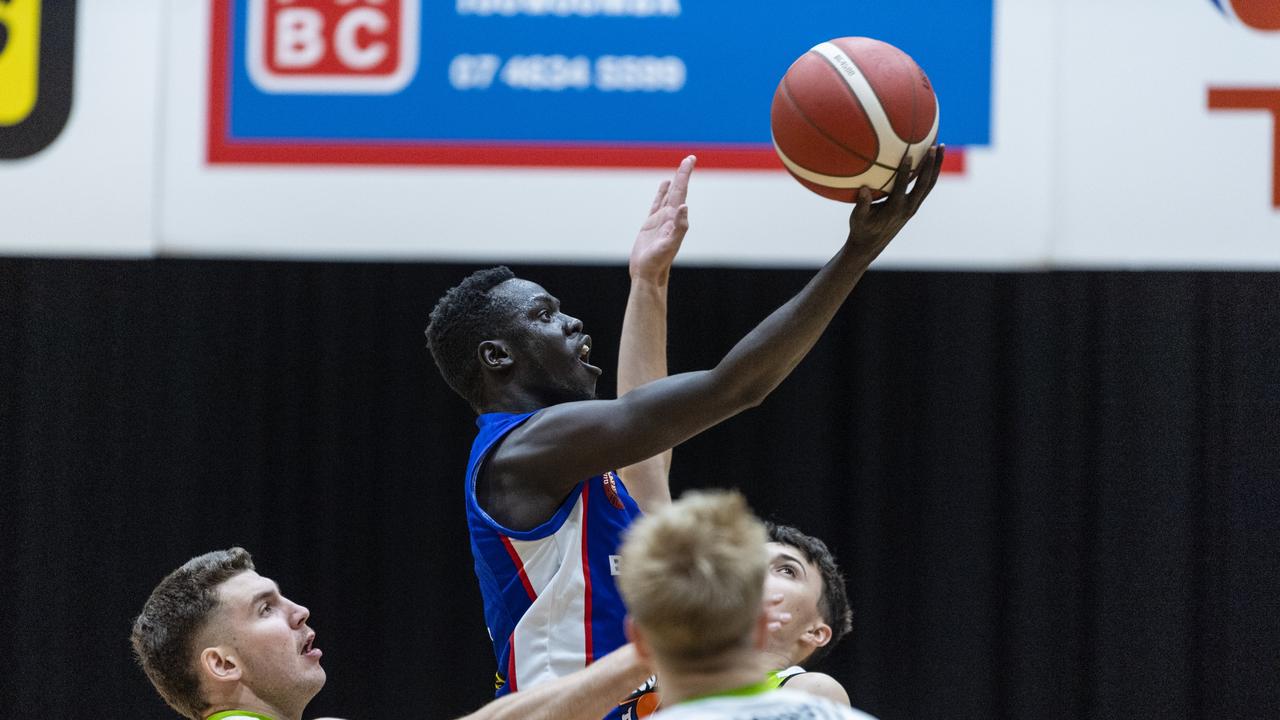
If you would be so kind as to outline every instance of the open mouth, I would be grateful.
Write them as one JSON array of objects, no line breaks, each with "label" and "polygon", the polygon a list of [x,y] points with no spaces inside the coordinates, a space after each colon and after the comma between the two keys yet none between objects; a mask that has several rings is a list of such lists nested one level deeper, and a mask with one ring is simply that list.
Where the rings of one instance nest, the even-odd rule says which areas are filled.
[{"label": "open mouth", "polygon": [[592,341],[590,336],[584,336],[583,342],[578,349],[578,360],[587,370],[597,375],[601,374],[601,369],[595,366],[590,364],[589,360],[591,351],[591,343]]},{"label": "open mouth", "polygon": [[322,654],[321,650],[313,646],[316,633],[312,632],[308,636],[301,650],[300,654],[307,657],[319,658]]}]

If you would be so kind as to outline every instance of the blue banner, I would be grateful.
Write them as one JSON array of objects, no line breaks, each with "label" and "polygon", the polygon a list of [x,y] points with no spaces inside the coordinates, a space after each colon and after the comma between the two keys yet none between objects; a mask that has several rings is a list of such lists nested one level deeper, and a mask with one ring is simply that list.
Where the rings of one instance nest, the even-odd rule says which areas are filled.
[{"label": "blue banner", "polygon": [[[499,148],[527,146],[759,149],[770,145],[769,109],[775,87],[792,61],[817,43],[840,36],[871,36],[897,46],[913,57],[928,74],[939,97],[942,118],[939,140],[958,147],[990,144],[993,0],[948,0],[736,2],[684,0],[216,0],[211,72],[211,159],[237,160],[236,147],[255,148],[239,160],[271,159],[270,145],[300,147],[297,160],[324,160],[326,142],[356,153],[364,146]],[[332,157],[334,161],[359,162],[359,157]]]}]

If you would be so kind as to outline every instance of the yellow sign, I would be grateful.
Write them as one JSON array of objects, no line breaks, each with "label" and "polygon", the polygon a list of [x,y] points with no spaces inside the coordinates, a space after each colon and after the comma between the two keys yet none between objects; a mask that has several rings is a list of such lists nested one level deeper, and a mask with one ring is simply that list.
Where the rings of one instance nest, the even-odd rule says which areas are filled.
[{"label": "yellow sign", "polygon": [[59,136],[70,114],[75,54],[74,44],[76,0],[0,0],[0,160],[29,157],[45,148]]},{"label": "yellow sign", "polygon": [[35,106],[39,89],[39,75],[41,0],[0,0],[0,126],[13,126],[28,118]]}]

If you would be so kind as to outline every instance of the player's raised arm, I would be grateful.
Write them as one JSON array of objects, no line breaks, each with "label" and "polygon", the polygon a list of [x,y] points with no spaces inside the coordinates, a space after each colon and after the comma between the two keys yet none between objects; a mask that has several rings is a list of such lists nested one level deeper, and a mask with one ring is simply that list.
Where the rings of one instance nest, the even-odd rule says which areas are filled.
[{"label": "player's raised arm", "polygon": [[[623,322],[619,351],[618,393],[620,397],[637,387],[667,376],[667,292],[670,269],[689,226],[686,201],[689,182],[696,160],[692,155],[684,159],[671,180],[662,183],[632,249],[629,261],[630,289]],[[669,450],[634,465],[620,468],[618,472],[643,512],[649,513],[671,502],[668,480],[672,454]]]},{"label": "player's raised arm", "polygon": [[[493,478],[520,478],[523,483],[537,483],[549,491],[568,490],[582,478],[647,459],[748,408],[758,405],[804,358],[871,263],[915,213],[936,182],[943,155],[942,148],[930,149],[913,189],[908,191],[909,161],[904,159],[892,192],[884,202],[872,204],[865,189],[851,216],[849,237],[837,253],[797,295],[766,318],[710,370],[680,374],[651,382],[611,401],[568,402],[544,408],[511,433],[490,458],[488,471]],[[566,334],[575,330],[566,324]]]},{"label": "player's raised arm", "polygon": [[626,645],[585,668],[567,676],[498,699],[460,720],[597,720],[605,715],[649,676],[650,670],[638,657],[632,645]]}]

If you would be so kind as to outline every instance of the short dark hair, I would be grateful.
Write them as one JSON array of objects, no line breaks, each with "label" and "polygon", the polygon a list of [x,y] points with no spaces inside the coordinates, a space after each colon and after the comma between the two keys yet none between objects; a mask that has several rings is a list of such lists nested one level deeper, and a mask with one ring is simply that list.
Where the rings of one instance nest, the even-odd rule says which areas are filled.
[{"label": "short dark hair", "polygon": [[822,592],[818,604],[818,610],[823,619],[832,629],[831,640],[824,646],[815,649],[806,661],[810,664],[817,664],[852,630],[852,614],[846,590],[846,581],[827,545],[820,539],[802,532],[795,527],[767,522],[766,528],[770,542],[787,545],[800,550],[806,560],[819,570],[823,583]]},{"label": "short dark hair", "polygon": [[235,547],[201,555],[191,559],[165,577],[153,591],[133,624],[130,639],[136,659],[162,698],[181,715],[198,720],[209,705],[200,692],[199,680],[192,655],[196,636],[204,627],[219,604],[218,586],[235,575],[255,569],[252,558],[245,549]]},{"label": "short dark hair", "polygon": [[429,350],[444,379],[451,388],[478,410],[481,403],[481,372],[475,353],[478,345],[490,334],[501,317],[500,312],[501,306],[490,293],[495,286],[515,277],[513,272],[504,265],[474,272],[442,296],[433,309],[425,332]]}]

